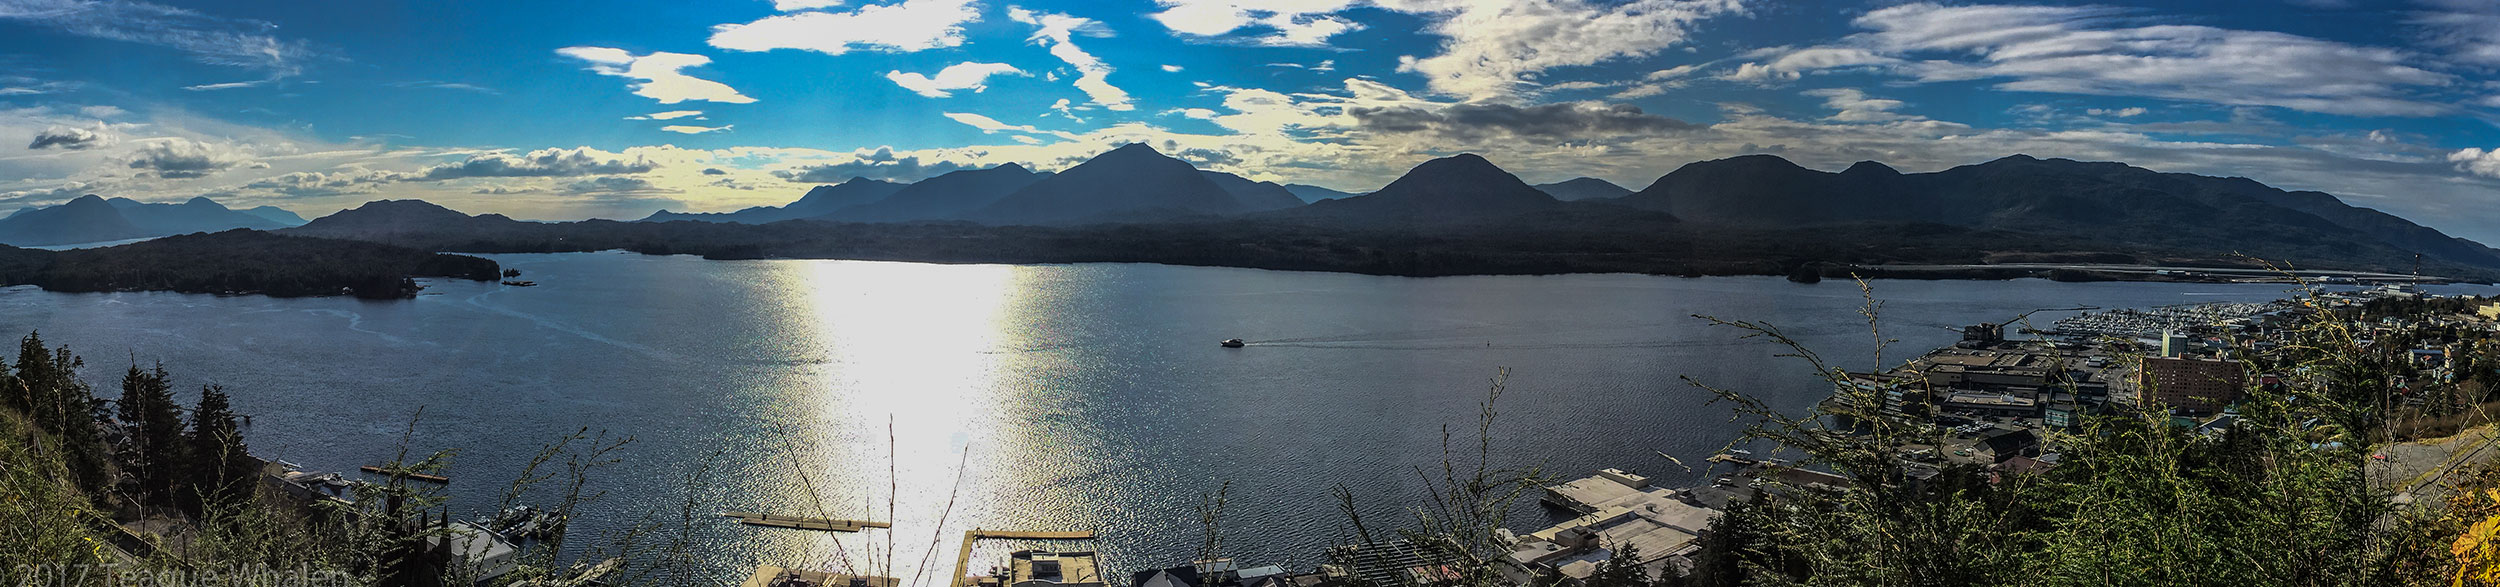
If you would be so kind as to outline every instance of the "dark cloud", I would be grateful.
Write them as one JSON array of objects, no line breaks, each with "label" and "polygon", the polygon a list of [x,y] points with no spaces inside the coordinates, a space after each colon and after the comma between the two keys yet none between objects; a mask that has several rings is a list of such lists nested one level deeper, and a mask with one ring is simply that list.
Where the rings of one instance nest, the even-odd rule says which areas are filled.
[{"label": "dark cloud", "polygon": [[464,161],[430,167],[422,173],[422,180],[441,180],[478,177],[566,177],[644,173],[656,169],[656,165],[640,159],[627,160],[620,155],[606,153],[588,148],[546,149],[519,155],[497,153],[473,156]]},{"label": "dark cloud", "polygon": [[1365,129],[1373,132],[1403,134],[1431,134],[1454,140],[1475,140],[1505,137],[1518,137],[1548,140],[1583,140],[1629,135],[1651,135],[1700,128],[1692,123],[1647,113],[1629,104],[1556,103],[1530,106],[1516,106],[1500,104],[1459,104],[1437,109],[1409,107],[1353,108],[1346,111]]},{"label": "dark cloud", "polygon": [[641,178],[617,176],[604,176],[580,180],[567,184],[563,191],[568,194],[580,195],[601,194],[640,194],[671,193],[675,191],[657,187],[647,180]]},{"label": "dark cloud", "polygon": [[297,197],[315,197],[359,193],[371,193],[377,191],[380,185],[406,179],[406,175],[401,173],[358,169],[347,169],[333,172],[297,172],[270,177],[244,185],[245,189],[260,189]]},{"label": "dark cloud", "polygon": [[716,168],[705,168],[700,171],[701,174],[706,175],[726,175],[726,171]]},{"label": "dark cloud", "polygon": [[543,193],[548,191],[542,188],[528,187],[517,188],[501,186],[494,186],[475,189],[470,193],[484,195],[510,195]]},{"label": "dark cloud", "polygon": [[105,145],[109,138],[102,133],[83,129],[56,126],[37,133],[27,148],[37,150],[56,147],[71,150],[81,150]]},{"label": "dark cloud", "polygon": [[127,165],[164,178],[181,179],[202,177],[234,167],[245,162],[241,156],[220,147],[185,139],[151,141],[135,152]]}]

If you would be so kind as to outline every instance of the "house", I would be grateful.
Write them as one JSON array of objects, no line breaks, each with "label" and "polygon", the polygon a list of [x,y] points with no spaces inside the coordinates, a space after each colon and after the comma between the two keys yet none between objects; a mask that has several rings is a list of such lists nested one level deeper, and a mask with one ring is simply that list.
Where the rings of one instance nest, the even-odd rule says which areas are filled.
[{"label": "house", "polygon": [[2028,429],[1995,429],[1982,435],[1973,446],[1973,452],[1991,462],[2003,462],[2011,458],[2035,452],[2040,444],[2038,436]]}]

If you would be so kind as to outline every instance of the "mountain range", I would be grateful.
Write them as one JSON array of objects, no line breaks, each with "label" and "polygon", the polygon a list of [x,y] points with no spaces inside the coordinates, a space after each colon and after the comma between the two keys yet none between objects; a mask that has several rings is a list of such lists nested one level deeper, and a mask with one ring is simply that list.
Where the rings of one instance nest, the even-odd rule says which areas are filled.
[{"label": "mountain range", "polygon": [[[1013,165],[949,173],[907,185],[862,179],[814,189],[795,203],[722,214],[657,214],[642,221],[523,222],[492,214],[471,216],[417,200],[377,201],[283,231],[308,236],[371,240],[436,251],[515,252],[621,249],[727,258],[814,257],[970,262],[1073,262],[1114,260],[1415,274],[1623,271],[1690,274],[1795,272],[1800,266],[1977,265],[2027,261],[2245,266],[2260,258],[2312,269],[2412,271],[2479,280],[2500,278],[2500,251],[2318,192],[2284,191],[2247,179],[2158,172],[2124,164],[2015,156],[1928,173],[1904,173],[1870,160],[1834,173],[1806,168],[1775,156],[1755,155],[1686,164],[1636,192],[1591,178],[1534,186],[1476,154],[1429,160],[1372,193],[1334,195],[1304,205],[1312,186],[1283,185],[1203,170],[1142,145],[1128,145],[1053,174]],[[0,221],[23,232],[78,223],[106,235],[161,233],[163,224],[96,198],[86,198]]]},{"label": "mountain range", "polygon": [[45,246],[114,241],[203,232],[217,232],[240,228],[272,230],[305,224],[303,219],[291,212],[268,205],[243,211],[230,209],[208,198],[199,196],[181,203],[145,203],[125,198],[105,198],[90,194],[55,206],[23,208],[0,220],[0,244],[19,246]]}]

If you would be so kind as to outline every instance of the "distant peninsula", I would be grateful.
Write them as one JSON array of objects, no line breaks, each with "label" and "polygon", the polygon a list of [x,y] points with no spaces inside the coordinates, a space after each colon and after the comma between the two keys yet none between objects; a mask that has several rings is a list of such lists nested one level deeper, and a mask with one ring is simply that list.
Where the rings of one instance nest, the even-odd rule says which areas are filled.
[{"label": "distant peninsula", "polygon": [[221,232],[178,235],[111,247],[52,251],[0,246],[0,285],[32,285],[59,292],[157,291],[217,294],[254,294],[278,297],[345,296],[373,299],[413,298],[420,288],[414,278],[447,278],[492,281],[502,274],[494,261],[471,256],[435,253],[387,244],[280,235],[245,228]]}]

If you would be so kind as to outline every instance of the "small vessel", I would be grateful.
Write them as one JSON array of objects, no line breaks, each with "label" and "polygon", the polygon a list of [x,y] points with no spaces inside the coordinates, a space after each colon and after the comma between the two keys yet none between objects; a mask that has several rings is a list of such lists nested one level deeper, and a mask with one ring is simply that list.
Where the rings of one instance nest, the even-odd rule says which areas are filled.
[{"label": "small vessel", "polygon": [[502,285],[520,287],[529,287],[537,285],[534,281],[518,280],[508,280],[500,282]]},{"label": "small vessel", "polygon": [[1219,343],[1221,347],[1230,348],[1240,348],[1244,347],[1246,343],[1241,339],[1235,338],[1233,339],[1227,339]]}]

